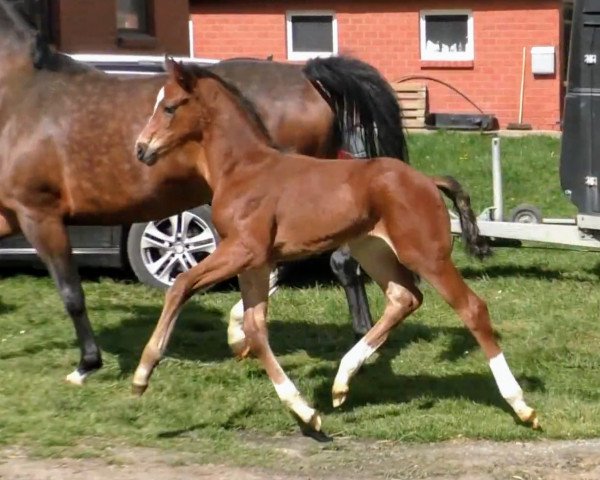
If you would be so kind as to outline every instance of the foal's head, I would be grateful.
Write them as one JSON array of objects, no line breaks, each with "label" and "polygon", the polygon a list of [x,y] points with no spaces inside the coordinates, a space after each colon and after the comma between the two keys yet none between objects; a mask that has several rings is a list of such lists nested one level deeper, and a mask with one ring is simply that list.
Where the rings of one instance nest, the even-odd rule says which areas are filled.
[{"label": "foal's head", "polygon": [[158,93],[153,114],[138,137],[135,148],[137,158],[148,165],[154,164],[158,159],[160,155],[187,141],[192,140],[200,141],[202,137],[202,126],[205,119],[202,103],[199,97],[195,92],[198,79],[196,75],[171,58],[167,58],[165,64],[168,75],[168,80]]}]

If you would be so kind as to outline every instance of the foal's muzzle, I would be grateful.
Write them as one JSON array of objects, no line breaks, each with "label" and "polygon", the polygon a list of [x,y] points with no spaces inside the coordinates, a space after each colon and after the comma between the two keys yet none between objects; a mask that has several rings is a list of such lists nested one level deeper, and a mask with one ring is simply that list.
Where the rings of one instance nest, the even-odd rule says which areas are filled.
[{"label": "foal's muzzle", "polygon": [[138,160],[144,163],[149,166],[155,164],[158,158],[157,151],[148,144],[143,142],[137,142],[135,148],[135,153]]}]

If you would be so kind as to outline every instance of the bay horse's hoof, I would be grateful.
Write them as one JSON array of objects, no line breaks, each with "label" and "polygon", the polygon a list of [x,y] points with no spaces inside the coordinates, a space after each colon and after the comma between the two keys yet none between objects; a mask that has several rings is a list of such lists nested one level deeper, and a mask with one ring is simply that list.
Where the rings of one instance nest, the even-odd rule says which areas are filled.
[{"label": "bay horse's hoof", "polygon": [[346,385],[338,384],[334,383],[332,391],[332,399],[333,407],[336,408],[340,407],[346,400],[350,388]]},{"label": "bay horse's hoof", "polygon": [[140,397],[144,394],[148,387],[148,385],[132,384],[132,393],[137,396]]},{"label": "bay horse's hoof", "polygon": [[79,372],[79,370],[75,370],[65,377],[65,381],[70,384],[78,386],[83,386],[86,379],[89,375],[95,371],[95,370],[90,371],[82,373]]}]

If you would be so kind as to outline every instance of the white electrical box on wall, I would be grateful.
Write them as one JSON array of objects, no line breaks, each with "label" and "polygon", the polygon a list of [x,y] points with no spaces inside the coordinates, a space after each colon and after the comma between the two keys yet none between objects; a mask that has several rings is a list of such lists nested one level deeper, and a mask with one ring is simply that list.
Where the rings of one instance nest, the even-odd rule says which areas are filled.
[{"label": "white electrical box on wall", "polygon": [[551,75],[555,73],[555,46],[537,46],[531,48],[532,72],[535,75]]}]

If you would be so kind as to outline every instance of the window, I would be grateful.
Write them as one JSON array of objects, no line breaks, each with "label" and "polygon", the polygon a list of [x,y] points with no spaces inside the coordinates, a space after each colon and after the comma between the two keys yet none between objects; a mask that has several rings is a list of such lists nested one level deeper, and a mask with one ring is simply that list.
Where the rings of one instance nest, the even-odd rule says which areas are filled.
[{"label": "window", "polygon": [[122,31],[129,31],[145,33],[149,33],[149,24],[148,5],[147,0],[117,0],[117,28]]},{"label": "window", "polygon": [[293,60],[306,60],[318,56],[329,56],[337,53],[338,46],[337,37],[337,22],[334,13],[330,12],[316,11],[305,11],[303,12],[288,12],[286,16],[287,34],[287,41],[288,59]]},{"label": "window", "polygon": [[447,11],[422,11],[420,16],[421,60],[462,61],[474,60],[474,33],[472,12],[463,10],[449,10]]}]

